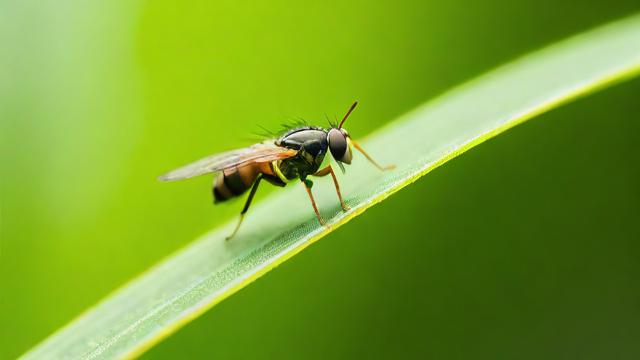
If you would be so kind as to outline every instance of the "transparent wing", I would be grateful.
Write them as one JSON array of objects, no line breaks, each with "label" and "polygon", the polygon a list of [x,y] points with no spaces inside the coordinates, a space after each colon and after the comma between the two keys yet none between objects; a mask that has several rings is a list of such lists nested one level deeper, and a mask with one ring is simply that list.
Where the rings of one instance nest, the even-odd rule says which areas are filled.
[{"label": "transparent wing", "polygon": [[227,168],[245,166],[254,163],[270,162],[276,160],[288,158],[296,155],[298,151],[283,147],[277,146],[272,142],[263,142],[246,148],[238,149],[212,155],[172,171],[157,178],[162,181],[170,181],[186,179],[223,170]]}]

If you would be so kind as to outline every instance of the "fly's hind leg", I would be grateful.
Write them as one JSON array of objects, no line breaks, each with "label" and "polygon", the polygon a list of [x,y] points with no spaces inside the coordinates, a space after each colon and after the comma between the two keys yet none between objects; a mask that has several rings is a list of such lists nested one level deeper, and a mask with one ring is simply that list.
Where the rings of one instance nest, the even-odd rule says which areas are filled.
[{"label": "fly's hind leg", "polygon": [[328,165],[328,166],[320,170],[314,174],[313,175],[313,176],[322,177],[331,174],[335,187],[336,191],[342,207],[343,211],[347,212],[351,208],[345,203],[341,194],[340,187],[336,176],[334,171],[333,170],[331,165]]},{"label": "fly's hind leg", "polygon": [[257,178],[252,187],[250,191],[250,193],[240,214],[240,217],[238,222],[232,234],[227,237],[226,240],[229,240],[234,237],[241,225],[243,221],[245,215],[248,210],[254,196],[258,188],[258,186],[263,177],[261,173]]}]

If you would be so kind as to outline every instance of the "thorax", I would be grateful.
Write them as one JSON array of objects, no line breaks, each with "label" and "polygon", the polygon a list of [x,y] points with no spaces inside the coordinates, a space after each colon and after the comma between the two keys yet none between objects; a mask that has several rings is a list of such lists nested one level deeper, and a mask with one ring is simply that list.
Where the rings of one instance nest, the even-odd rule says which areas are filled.
[{"label": "thorax", "polygon": [[275,164],[279,169],[283,176],[289,180],[300,178],[304,179],[307,176],[317,172],[324,159],[328,149],[327,134],[325,129],[317,127],[303,127],[305,128],[294,129],[288,132],[276,141],[276,145],[298,150],[298,154],[294,157],[282,160]]}]

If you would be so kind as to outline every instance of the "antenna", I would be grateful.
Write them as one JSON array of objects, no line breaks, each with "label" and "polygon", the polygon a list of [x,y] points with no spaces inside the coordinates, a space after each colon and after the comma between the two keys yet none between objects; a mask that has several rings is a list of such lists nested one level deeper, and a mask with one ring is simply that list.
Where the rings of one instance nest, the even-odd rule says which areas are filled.
[{"label": "antenna", "polygon": [[354,109],[357,105],[358,103],[356,100],[351,106],[343,118],[338,127],[338,129],[342,128],[343,125],[346,120],[350,114]]}]

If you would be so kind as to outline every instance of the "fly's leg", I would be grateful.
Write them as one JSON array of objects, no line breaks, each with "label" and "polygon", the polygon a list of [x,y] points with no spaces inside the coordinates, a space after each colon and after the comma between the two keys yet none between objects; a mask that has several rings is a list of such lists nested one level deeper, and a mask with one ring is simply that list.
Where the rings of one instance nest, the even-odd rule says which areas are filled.
[{"label": "fly's leg", "polygon": [[229,240],[234,237],[241,225],[243,221],[245,215],[248,210],[253,198],[254,198],[256,192],[259,184],[262,179],[262,174],[260,174],[257,178],[252,187],[250,193],[240,214],[240,217],[238,222],[232,234],[227,237],[226,240]]},{"label": "fly's leg", "polygon": [[306,190],[309,197],[315,213],[319,222],[322,226],[325,226],[325,222],[319,212],[315,201],[312,193],[311,189],[313,185],[313,182],[307,179],[303,180],[301,180],[303,185],[304,185]]},{"label": "fly's leg", "polygon": [[351,142],[355,148],[359,151],[374,165],[380,170],[383,171],[391,170],[395,168],[395,165],[388,165],[383,167],[370,156],[357,142],[351,139]]},{"label": "fly's leg", "polygon": [[314,174],[313,175],[313,176],[322,177],[331,174],[335,187],[336,191],[342,207],[343,211],[347,211],[351,209],[347,206],[342,197],[339,184],[336,176],[333,170],[331,165],[328,165],[328,166],[320,170]]}]

